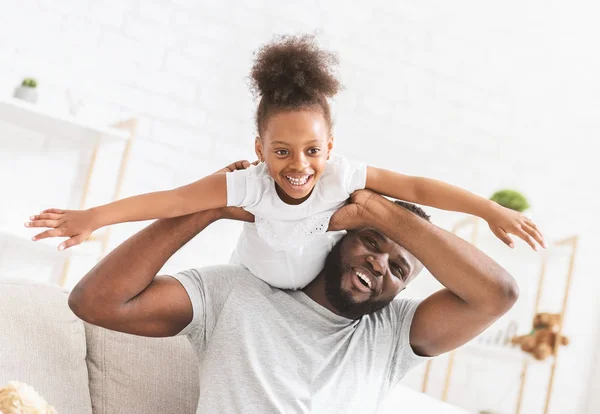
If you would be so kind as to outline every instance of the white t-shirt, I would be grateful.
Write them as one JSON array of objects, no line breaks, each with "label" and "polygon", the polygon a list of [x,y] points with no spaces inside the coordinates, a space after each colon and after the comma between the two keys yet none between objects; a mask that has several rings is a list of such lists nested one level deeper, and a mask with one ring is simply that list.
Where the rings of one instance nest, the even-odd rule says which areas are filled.
[{"label": "white t-shirt", "polygon": [[314,279],[323,268],[327,255],[333,247],[344,235],[345,231],[327,232],[329,221],[334,212],[344,205],[351,193],[359,189],[364,189],[366,184],[366,164],[351,161],[341,156],[333,156],[327,163],[325,170],[308,199],[298,205],[290,205],[283,202],[277,194],[274,180],[269,175],[265,163],[227,174],[227,205],[241,207],[255,216],[255,223],[245,223],[232,258],[232,263],[243,265],[257,277],[274,287],[285,289],[301,289]]}]

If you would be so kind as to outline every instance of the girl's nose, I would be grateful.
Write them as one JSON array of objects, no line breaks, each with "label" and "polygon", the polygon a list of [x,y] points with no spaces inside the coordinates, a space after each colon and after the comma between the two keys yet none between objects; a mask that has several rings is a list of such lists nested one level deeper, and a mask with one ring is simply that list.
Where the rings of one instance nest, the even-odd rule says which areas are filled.
[{"label": "girl's nose", "polygon": [[298,170],[302,170],[307,166],[309,165],[305,155],[302,153],[299,154],[294,156],[291,163],[291,168]]}]

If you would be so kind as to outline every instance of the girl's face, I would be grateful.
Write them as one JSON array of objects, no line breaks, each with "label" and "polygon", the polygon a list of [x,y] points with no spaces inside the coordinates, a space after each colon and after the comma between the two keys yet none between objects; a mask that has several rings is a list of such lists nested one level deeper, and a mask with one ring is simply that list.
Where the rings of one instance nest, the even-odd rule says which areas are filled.
[{"label": "girl's face", "polygon": [[316,183],[324,171],[333,145],[333,138],[329,134],[329,128],[321,112],[317,110],[283,111],[270,117],[264,129],[262,137],[256,137],[255,146],[256,154],[260,160],[265,162],[270,176],[274,179],[279,197],[287,204],[300,204],[309,197]]}]

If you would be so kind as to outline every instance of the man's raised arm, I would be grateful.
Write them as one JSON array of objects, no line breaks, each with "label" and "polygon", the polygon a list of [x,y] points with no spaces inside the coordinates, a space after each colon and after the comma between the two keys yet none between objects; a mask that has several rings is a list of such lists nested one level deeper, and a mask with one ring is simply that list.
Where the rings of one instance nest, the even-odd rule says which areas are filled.
[{"label": "man's raised arm", "polygon": [[[78,317],[90,323],[113,330],[144,336],[163,337],[176,335],[192,320],[193,314],[192,304],[184,287],[175,278],[156,275],[171,256],[207,226],[220,218],[253,221],[252,215],[240,209],[225,208],[216,210],[211,210],[174,218],[158,220],[128,239],[112,251],[84,276],[74,288],[69,297],[69,306]],[[241,161],[224,168],[225,172],[246,168],[250,163]]]},{"label": "man's raised arm", "polygon": [[78,317],[90,323],[113,330],[145,336],[153,336],[158,337],[175,335],[191,321],[193,314],[191,302],[183,286],[174,278],[156,275],[169,258],[200,231],[215,220],[214,212],[208,211],[192,215],[156,221],[118,246],[85,275],[74,288],[69,297],[69,306]]},{"label": "man's raised arm", "polygon": [[455,349],[474,338],[510,309],[517,300],[519,292],[518,285],[510,274],[493,260],[473,245],[417,216],[411,212],[377,195],[371,195],[365,203],[367,220],[374,227],[411,252],[445,288],[426,298],[418,307],[411,326],[410,341],[414,350],[421,355],[434,356]]}]

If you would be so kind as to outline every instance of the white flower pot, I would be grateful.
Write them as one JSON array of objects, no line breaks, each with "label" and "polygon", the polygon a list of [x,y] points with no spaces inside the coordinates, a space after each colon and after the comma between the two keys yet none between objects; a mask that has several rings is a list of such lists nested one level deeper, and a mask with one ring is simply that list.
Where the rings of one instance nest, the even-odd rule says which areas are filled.
[{"label": "white flower pot", "polygon": [[15,87],[14,96],[16,98],[21,99],[32,103],[36,103],[37,101],[37,93],[35,89],[30,87],[21,86],[16,88]]}]

